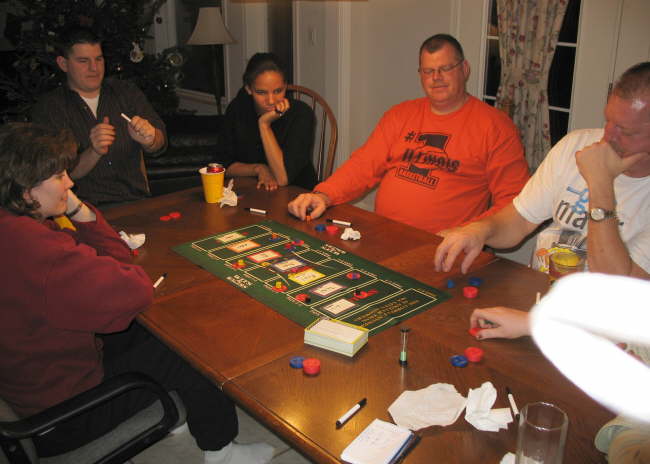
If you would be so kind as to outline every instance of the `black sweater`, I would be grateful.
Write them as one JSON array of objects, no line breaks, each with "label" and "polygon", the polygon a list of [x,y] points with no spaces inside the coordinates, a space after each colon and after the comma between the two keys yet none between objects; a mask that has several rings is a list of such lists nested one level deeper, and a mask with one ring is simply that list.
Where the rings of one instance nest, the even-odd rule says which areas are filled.
[{"label": "black sweater", "polygon": [[[289,184],[296,185],[311,190],[317,182],[317,178],[312,159],[315,124],[315,117],[310,107],[303,102],[289,98],[290,108],[283,116],[272,123],[271,128],[283,153],[284,162]],[[267,164],[258,126],[258,115],[255,109],[253,98],[242,88],[228,106],[226,111],[224,123],[219,134],[219,149],[217,158],[227,169],[233,162]]]}]

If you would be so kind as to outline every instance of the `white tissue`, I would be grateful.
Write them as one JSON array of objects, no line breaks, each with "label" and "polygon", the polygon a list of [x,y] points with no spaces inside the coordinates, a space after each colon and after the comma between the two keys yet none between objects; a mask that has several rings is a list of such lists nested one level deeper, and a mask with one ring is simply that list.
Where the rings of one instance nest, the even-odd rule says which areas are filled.
[{"label": "white tissue", "polygon": [[234,179],[230,179],[228,185],[223,189],[223,193],[222,197],[220,201],[220,207],[227,206],[236,206],[238,202],[238,199],[236,194],[233,190],[234,183]]},{"label": "white tissue", "polygon": [[453,385],[442,383],[438,383],[416,391],[404,391],[391,405],[388,410],[396,424],[414,431],[434,425],[446,426],[455,422],[465,406],[467,400],[458,393]]},{"label": "white tissue", "polygon": [[514,453],[509,452],[507,453],[506,453],[502,459],[501,458],[500,464],[515,464],[516,457]]},{"label": "white tissue", "polygon": [[346,240],[358,240],[362,237],[361,236],[360,232],[353,229],[349,227],[348,227],[344,229],[344,231],[340,237],[341,239]]},{"label": "white tissue", "polygon": [[491,409],[496,399],[497,393],[493,385],[489,381],[483,383],[478,389],[470,389],[468,393],[465,419],[477,429],[485,431],[497,431],[502,428],[506,429],[508,425],[513,419],[509,408]]},{"label": "white tissue", "polygon": [[120,237],[124,240],[131,249],[136,249],[143,245],[145,241],[145,234],[128,234],[123,231],[119,232]]}]

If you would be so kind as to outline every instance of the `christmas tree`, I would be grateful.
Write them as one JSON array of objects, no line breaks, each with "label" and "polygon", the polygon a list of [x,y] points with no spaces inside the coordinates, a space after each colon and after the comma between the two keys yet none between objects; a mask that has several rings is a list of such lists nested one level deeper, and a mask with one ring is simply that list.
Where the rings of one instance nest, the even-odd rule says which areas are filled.
[{"label": "christmas tree", "polygon": [[15,14],[13,22],[17,31],[13,37],[8,37],[16,46],[15,61],[0,76],[0,89],[6,92],[7,105],[2,109],[3,120],[27,120],[30,109],[40,95],[65,82],[65,77],[56,64],[55,42],[60,33],[72,27],[79,26],[90,28],[101,37],[106,66],[106,75],[132,81],[142,90],[160,115],[173,113],[179,104],[175,89],[179,73],[178,64],[180,51],[171,49],[157,55],[143,52],[144,44],[156,13],[166,0],[13,0]]}]

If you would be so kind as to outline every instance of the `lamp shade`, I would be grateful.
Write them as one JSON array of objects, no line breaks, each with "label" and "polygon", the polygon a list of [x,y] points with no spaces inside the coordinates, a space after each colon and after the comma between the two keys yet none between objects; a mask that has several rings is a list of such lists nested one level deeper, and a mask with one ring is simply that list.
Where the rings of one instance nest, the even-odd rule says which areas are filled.
[{"label": "lamp shade", "polygon": [[190,37],[187,42],[188,45],[212,45],[233,43],[235,41],[225,26],[219,7],[201,7],[196,25]]}]

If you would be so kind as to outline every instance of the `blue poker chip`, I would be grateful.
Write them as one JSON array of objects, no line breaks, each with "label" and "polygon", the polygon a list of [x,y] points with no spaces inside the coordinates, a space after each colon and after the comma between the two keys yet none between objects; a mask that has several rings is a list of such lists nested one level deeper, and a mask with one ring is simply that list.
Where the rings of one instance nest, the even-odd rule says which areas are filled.
[{"label": "blue poker chip", "polygon": [[446,283],[446,287],[449,289],[453,288],[455,287],[455,283],[452,279],[448,279]]},{"label": "blue poker chip", "polygon": [[303,365],[303,361],[305,358],[301,356],[295,356],[297,357],[292,357],[290,360],[290,366],[293,368],[298,369],[302,369]]},{"label": "blue poker chip", "polygon": [[483,279],[479,277],[471,277],[468,279],[468,283],[470,286],[479,287],[480,287],[483,282]]},{"label": "blue poker chip", "polygon": [[468,359],[464,356],[460,355],[455,355],[450,358],[450,360],[451,364],[456,367],[466,367],[468,363]]},{"label": "blue poker chip", "polygon": [[326,225],[324,224],[319,224],[315,226],[315,230],[319,232],[322,232],[326,230]]}]

